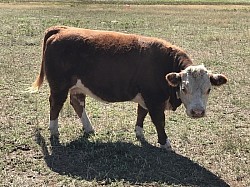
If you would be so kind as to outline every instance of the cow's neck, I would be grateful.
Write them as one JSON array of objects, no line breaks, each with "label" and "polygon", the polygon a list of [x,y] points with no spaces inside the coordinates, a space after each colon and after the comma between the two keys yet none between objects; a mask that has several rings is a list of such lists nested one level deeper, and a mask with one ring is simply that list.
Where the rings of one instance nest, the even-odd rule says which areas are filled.
[{"label": "cow's neck", "polygon": [[[184,52],[180,51],[176,51],[176,53],[173,60],[173,72],[177,72],[178,73],[185,69],[189,66],[192,65],[192,61],[191,60]],[[169,101],[172,107],[172,111],[173,110],[175,111],[182,103],[182,102],[180,98],[180,88],[178,87],[174,87],[176,88],[172,88],[170,92],[170,99]]]}]

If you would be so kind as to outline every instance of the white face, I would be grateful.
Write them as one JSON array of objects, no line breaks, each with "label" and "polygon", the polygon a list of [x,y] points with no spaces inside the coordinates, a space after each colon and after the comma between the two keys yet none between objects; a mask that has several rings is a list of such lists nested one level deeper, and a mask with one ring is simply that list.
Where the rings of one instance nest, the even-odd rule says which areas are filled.
[{"label": "white face", "polygon": [[179,91],[178,94],[184,105],[185,106],[187,115],[194,118],[204,117],[206,113],[206,107],[209,94],[212,86],[219,86],[225,84],[227,80],[226,76],[222,74],[213,74],[206,69],[203,65],[199,65],[195,66],[190,66],[186,68],[186,69],[179,73],[174,72],[166,75],[166,79],[169,85],[173,87],[179,87]]},{"label": "white face", "polygon": [[182,72],[181,73],[181,81],[179,85],[179,96],[186,109],[186,112],[188,116],[195,118],[197,118],[205,116],[206,111],[206,107],[208,98],[212,85],[210,81],[210,77],[209,73],[204,66],[191,66],[187,68]]}]

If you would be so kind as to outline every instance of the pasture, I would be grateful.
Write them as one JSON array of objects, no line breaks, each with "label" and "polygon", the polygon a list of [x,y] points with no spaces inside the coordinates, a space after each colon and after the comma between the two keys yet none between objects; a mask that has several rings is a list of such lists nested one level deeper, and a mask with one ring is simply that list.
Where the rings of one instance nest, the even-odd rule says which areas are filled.
[{"label": "pasture", "polygon": [[[250,4],[239,3],[240,5],[157,5],[93,4],[40,2],[32,3],[0,3],[0,91],[1,95],[0,106],[0,186],[180,186],[228,186],[237,187],[250,186],[250,80],[249,76],[250,68]],[[68,100],[65,104],[59,118],[60,142],[50,142],[48,126],[49,115],[48,88],[46,81],[39,92],[31,94],[24,91],[32,84],[39,71],[41,62],[41,45],[45,29],[53,25],[63,25],[87,28],[119,31],[163,38],[184,49],[196,64],[204,63],[207,68],[217,73],[224,73],[229,79],[228,84],[212,90],[208,103],[208,112],[206,118],[192,120],[186,116],[183,105],[174,112],[166,112],[166,130],[176,153],[169,153],[157,147],[157,136],[156,131],[149,117],[145,120],[145,137],[147,142],[142,143],[137,140],[134,133],[134,127],[136,119],[136,103],[126,103],[104,104],[87,97],[87,110],[96,133],[88,137],[84,136],[81,125]]]}]

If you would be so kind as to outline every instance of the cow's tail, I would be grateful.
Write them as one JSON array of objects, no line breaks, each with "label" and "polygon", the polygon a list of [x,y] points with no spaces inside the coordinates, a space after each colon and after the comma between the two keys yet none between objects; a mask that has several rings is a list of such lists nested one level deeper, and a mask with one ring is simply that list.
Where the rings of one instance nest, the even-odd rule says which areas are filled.
[{"label": "cow's tail", "polygon": [[31,89],[31,91],[38,91],[42,84],[44,80],[45,75],[44,70],[44,57],[43,57],[41,66],[39,75],[38,75],[36,79],[33,83]]},{"label": "cow's tail", "polygon": [[46,30],[43,42],[42,53],[42,61],[41,65],[40,72],[36,79],[33,83],[31,88],[31,92],[35,92],[39,90],[42,85],[43,82],[45,77],[45,57],[46,43],[49,38],[53,35],[58,33],[61,30],[59,29],[64,29],[68,27],[60,26],[54,26],[56,27],[52,27]]}]

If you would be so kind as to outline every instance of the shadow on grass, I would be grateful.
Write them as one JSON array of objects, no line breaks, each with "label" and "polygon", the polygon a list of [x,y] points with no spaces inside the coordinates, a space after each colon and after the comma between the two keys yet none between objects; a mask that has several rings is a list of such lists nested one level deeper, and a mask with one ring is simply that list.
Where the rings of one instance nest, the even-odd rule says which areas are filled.
[{"label": "shadow on grass", "polygon": [[124,183],[135,184],[141,184],[154,183],[163,184],[161,183],[176,185],[213,186],[230,186],[205,168],[192,161],[186,157],[180,155],[173,152],[167,152],[151,145],[146,142],[142,143],[142,147],[126,142],[105,143],[101,142],[90,142],[86,136],[83,136],[76,140],[68,144],[64,145],[60,144],[58,139],[51,140],[51,152],[46,145],[44,137],[37,130],[36,137],[37,143],[41,146],[46,164],[51,170],[60,174],[90,181],[95,180],[99,183],[104,184],[108,184],[114,181],[124,181]]}]

